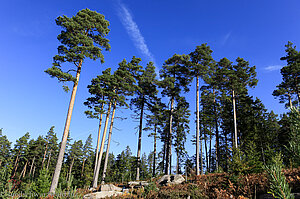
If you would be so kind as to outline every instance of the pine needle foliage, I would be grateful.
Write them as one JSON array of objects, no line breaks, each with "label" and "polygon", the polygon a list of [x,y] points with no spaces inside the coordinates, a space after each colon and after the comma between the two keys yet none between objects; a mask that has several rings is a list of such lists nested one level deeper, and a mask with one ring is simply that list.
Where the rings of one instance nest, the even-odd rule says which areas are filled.
[{"label": "pine needle foliage", "polygon": [[291,187],[290,189],[288,182],[287,184],[286,178],[282,171],[283,167],[282,159],[281,158],[281,153],[273,158],[273,162],[271,165],[267,166],[265,166],[265,168],[269,176],[270,186],[270,193],[274,196],[272,197],[283,199],[294,199],[294,197],[291,192]]}]

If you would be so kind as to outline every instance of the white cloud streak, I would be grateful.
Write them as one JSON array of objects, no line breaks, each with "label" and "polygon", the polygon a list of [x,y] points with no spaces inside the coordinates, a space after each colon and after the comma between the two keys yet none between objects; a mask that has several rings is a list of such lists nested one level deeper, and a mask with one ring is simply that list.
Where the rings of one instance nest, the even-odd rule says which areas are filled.
[{"label": "white cloud streak", "polygon": [[221,42],[222,45],[225,45],[228,40],[229,39],[231,35],[231,31],[227,33],[223,38]]},{"label": "white cloud streak", "polygon": [[268,66],[264,68],[265,70],[270,72],[273,71],[279,70],[284,66],[278,65],[270,65],[272,66]]},{"label": "white cloud streak", "polygon": [[131,14],[124,4],[120,3],[119,4],[120,10],[118,14],[119,14],[120,19],[127,32],[131,38],[134,43],[135,47],[146,57],[155,64],[155,59],[153,55],[150,51],[147,45],[143,36],[142,35],[138,26],[134,20]]}]

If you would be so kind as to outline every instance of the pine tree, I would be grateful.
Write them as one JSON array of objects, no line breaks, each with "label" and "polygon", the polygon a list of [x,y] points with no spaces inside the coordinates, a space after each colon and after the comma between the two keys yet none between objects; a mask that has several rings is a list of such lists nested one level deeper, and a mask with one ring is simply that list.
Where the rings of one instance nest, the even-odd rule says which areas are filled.
[{"label": "pine tree", "polygon": [[[71,118],[78,84],[79,78],[81,72],[83,61],[87,58],[94,60],[100,59],[101,63],[105,62],[102,52],[102,48],[109,51],[110,47],[107,39],[104,37],[111,31],[108,29],[109,23],[104,17],[104,16],[94,11],[87,9],[79,11],[74,17],[70,18],[66,16],[61,16],[56,19],[56,24],[62,27],[63,31],[58,36],[58,40],[63,44],[58,47],[58,55],[54,56],[54,61],[53,66],[45,71],[47,73],[52,77],[57,77],[59,82],[66,82],[70,81],[73,82],[73,86],[69,108],[58,158],[50,189],[50,193],[54,193],[57,186],[62,164],[64,154],[68,135]],[[76,78],[68,72],[75,71],[72,69],[66,72],[62,72],[61,65],[63,62],[69,62],[74,64],[76,69]],[[65,90],[68,90],[68,87],[64,86]]]},{"label": "pine tree", "polygon": [[[211,55],[212,51],[209,46],[206,45],[208,44],[202,44],[201,46],[197,46],[194,52],[190,53],[191,61],[190,66],[191,64],[191,75],[196,78],[196,129],[196,175],[200,175],[199,166],[199,159],[200,161],[199,152],[199,148],[203,145],[199,146],[199,141],[200,133],[199,135],[200,130],[199,119],[199,96],[200,98],[199,91],[199,77],[201,77],[205,80],[204,75],[207,74],[209,64],[210,66],[213,60]],[[202,175],[202,170],[201,173]]]},{"label": "pine tree", "polygon": [[0,167],[2,167],[2,165],[7,165],[5,164],[9,161],[10,157],[11,143],[7,138],[7,136],[2,134],[2,129],[0,129]]},{"label": "pine tree", "polygon": [[238,148],[238,137],[236,115],[236,98],[237,94],[243,91],[249,87],[254,87],[257,83],[255,68],[257,68],[255,66],[251,67],[249,66],[249,62],[246,61],[242,58],[237,57],[239,58],[236,59],[237,64],[233,65],[232,64],[228,59],[224,58],[219,61],[218,64],[219,69],[218,70],[218,78],[221,83],[222,81],[222,83],[221,87],[226,90],[226,91],[231,93],[232,97],[233,112],[234,130],[234,147]]},{"label": "pine tree", "polygon": [[287,55],[284,57],[279,58],[282,60],[286,60],[287,62],[287,66],[285,66],[281,69],[282,81],[278,86],[277,84],[277,89],[273,91],[273,96],[278,97],[279,97],[281,103],[289,102],[286,104],[291,108],[297,101],[299,107],[300,99],[300,55],[299,51],[296,50],[296,46],[293,46],[293,43],[289,42],[285,46]]},{"label": "pine tree", "polygon": [[161,71],[160,77],[164,79],[160,82],[160,86],[163,90],[162,91],[162,95],[170,98],[169,122],[168,127],[169,127],[167,136],[166,151],[166,155],[165,174],[169,174],[171,166],[170,165],[171,162],[170,159],[172,144],[172,130],[173,116],[174,102],[176,97],[180,95],[181,91],[188,92],[189,90],[188,86],[191,80],[189,76],[189,70],[187,66],[188,65],[189,57],[188,55],[178,55],[176,54],[167,60],[166,60]]},{"label": "pine tree", "polygon": [[137,165],[136,180],[139,180],[140,176],[140,161],[141,149],[142,143],[141,145],[142,135],[143,125],[144,113],[147,109],[148,111],[150,107],[156,99],[156,96],[158,92],[156,87],[156,82],[157,82],[156,78],[155,67],[151,61],[144,70],[142,70],[141,74],[137,76],[137,82],[136,97],[132,99],[131,100],[131,105],[132,109],[135,108],[134,112],[139,116],[139,133],[138,140],[137,161]]}]

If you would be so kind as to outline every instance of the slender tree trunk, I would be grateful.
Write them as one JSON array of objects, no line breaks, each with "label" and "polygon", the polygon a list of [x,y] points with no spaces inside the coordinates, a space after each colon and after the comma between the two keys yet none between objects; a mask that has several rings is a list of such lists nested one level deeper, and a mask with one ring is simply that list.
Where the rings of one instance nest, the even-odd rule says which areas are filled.
[{"label": "slender tree trunk", "polygon": [[[94,171],[94,175],[93,175],[94,177],[96,172],[98,159],[99,151],[99,146],[101,134],[101,128],[103,115],[101,112],[100,115],[99,123],[98,132],[97,145],[96,149],[95,158]],[[104,106],[104,104],[103,102],[101,110],[103,110]]]},{"label": "slender tree trunk", "polygon": [[176,167],[176,174],[179,174],[179,153],[177,150],[176,154],[177,152],[176,156],[177,154],[176,160],[177,158]]},{"label": "slender tree trunk", "polygon": [[172,169],[171,171],[172,167],[172,150],[170,150],[170,155],[169,168],[169,175],[173,174],[172,173]]},{"label": "slender tree trunk", "polygon": [[155,172],[156,168],[156,134],[157,128],[155,123],[154,136],[154,148],[153,157],[154,155],[153,160],[153,170],[152,177],[155,177],[156,171]]},{"label": "slender tree trunk", "polygon": [[204,138],[205,152],[206,167],[206,171],[209,172],[209,166],[208,159],[208,155],[207,140],[207,135],[205,131],[204,133]]},{"label": "slender tree trunk", "polygon": [[31,176],[34,163],[35,159],[35,157],[34,157],[31,164],[30,169],[29,176]]},{"label": "slender tree trunk", "polygon": [[234,123],[234,144],[235,148],[238,148],[238,141],[236,140],[238,140],[237,136],[238,138],[237,133],[237,128],[236,113],[236,108],[235,93],[233,89],[232,91],[233,107]]},{"label": "slender tree trunk", "polygon": [[81,175],[82,176],[83,176],[85,163],[86,159],[84,158],[82,166]]},{"label": "slender tree trunk", "polygon": [[52,151],[51,149],[48,157],[48,160],[46,169],[48,170],[51,158]]},{"label": "slender tree trunk", "polygon": [[34,177],[36,168],[36,166],[34,166],[33,171],[32,177]]},{"label": "slender tree trunk", "polygon": [[200,159],[199,158],[199,133],[200,135],[199,130],[200,132],[199,127],[199,118],[200,120],[199,111],[199,76],[197,76],[196,79],[196,175],[200,175],[200,171],[199,168],[200,170],[199,163]]},{"label": "slender tree trunk", "polygon": [[201,175],[203,175],[203,155],[202,157],[203,153],[202,140],[202,130],[200,122],[199,121],[200,131],[200,165],[201,163],[200,168],[201,168],[200,171]]},{"label": "slender tree trunk", "polygon": [[225,136],[225,144],[226,150],[225,148],[226,153],[224,154],[226,154],[225,161],[225,172],[227,172],[229,168],[228,167],[228,161],[229,157],[228,150],[229,150],[228,143],[228,137],[227,139],[228,134],[226,135]]},{"label": "slender tree trunk", "polygon": [[26,169],[28,162],[28,160],[27,160],[23,169],[19,177],[19,179],[20,179],[25,176]]},{"label": "slender tree trunk", "polygon": [[289,92],[288,95],[290,109],[292,109],[293,106],[291,96]]},{"label": "slender tree trunk", "polygon": [[171,162],[170,164],[171,160],[170,157],[172,145],[172,125],[173,113],[174,97],[172,97],[171,102],[170,115],[169,128],[168,137],[167,146],[166,157],[166,161],[165,174],[168,175],[172,172],[170,172],[171,168]]},{"label": "slender tree trunk", "polygon": [[111,120],[109,132],[108,141],[107,146],[105,159],[103,171],[102,177],[102,181],[101,184],[104,184],[106,175],[107,168],[108,162],[109,152],[111,140],[112,135],[113,125],[115,115],[116,107],[116,103],[115,101],[113,108],[113,110]]},{"label": "slender tree trunk", "polygon": [[140,177],[140,169],[141,159],[140,161],[141,148],[142,132],[143,126],[142,124],[143,120],[144,104],[144,97],[143,95],[142,102],[140,116],[139,134],[138,141],[137,159],[137,164],[136,177],[136,181],[138,181]]},{"label": "slender tree trunk", "polygon": [[[212,162],[212,154],[211,156],[212,152],[212,133],[210,130],[210,135],[209,146],[210,150],[209,151],[209,172],[211,172]],[[211,131],[211,128],[210,129]]]},{"label": "slender tree trunk", "polygon": [[166,139],[163,146],[163,161],[162,170],[166,169],[165,168],[166,152],[166,144],[167,146],[166,142],[167,144],[167,139]]},{"label": "slender tree trunk", "polygon": [[215,89],[213,89],[214,101],[214,111],[215,121],[215,125],[216,141],[216,168],[218,171],[219,165],[219,164],[220,156],[219,158],[220,153],[219,138],[218,120],[218,117],[216,105],[217,101],[216,103],[216,98]]},{"label": "slender tree trunk", "polygon": [[47,150],[48,146],[48,142],[46,145],[44,154],[42,162],[42,167],[40,168],[43,168],[46,157]]},{"label": "slender tree trunk", "polygon": [[73,156],[72,161],[69,169],[68,182],[70,182],[71,178],[72,170],[74,163],[74,159],[75,159]]},{"label": "slender tree trunk", "polygon": [[101,167],[101,163],[103,152],[105,140],[108,126],[109,119],[112,103],[110,100],[109,105],[106,116],[105,124],[103,132],[103,136],[102,137],[100,149],[99,156],[96,169],[95,175],[93,181],[93,188],[97,188],[98,179],[99,175],[100,167]]},{"label": "slender tree trunk", "polygon": [[19,157],[20,153],[20,149],[16,158],[13,170],[14,170],[14,175],[13,173],[12,178],[15,176],[18,165]]},{"label": "slender tree trunk", "polygon": [[14,175],[13,173],[12,178],[16,175],[16,172],[18,168],[19,163],[18,161],[14,169]]},{"label": "slender tree trunk", "polygon": [[83,60],[80,60],[78,67],[77,66],[76,82],[74,82],[73,88],[69,105],[67,116],[65,124],[64,131],[59,152],[55,169],[52,179],[51,185],[50,188],[49,193],[55,193],[55,190],[57,187],[60,174],[64,156],[69,130],[72,114],[73,109],[76,95],[78,85],[81,69],[82,64]]}]

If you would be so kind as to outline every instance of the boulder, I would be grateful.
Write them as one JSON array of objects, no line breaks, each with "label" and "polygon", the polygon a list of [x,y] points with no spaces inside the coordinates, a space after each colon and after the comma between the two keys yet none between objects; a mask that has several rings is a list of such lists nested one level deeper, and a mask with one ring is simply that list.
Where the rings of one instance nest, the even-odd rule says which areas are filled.
[{"label": "boulder", "polygon": [[87,199],[97,199],[109,197],[121,195],[123,194],[122,192],[112,191],[100,191],[102,192],[97,192],[84,195],[84,197],[82,198]]},{"label": "boulder", "polygon": [[186,180],[185,179],[182,175],[177,175],[178,174],[174,175],[165,175],[160,178],[157,182],[158,184],[163,185],[181,184],[182,183]]},{"label": "boulder", "polygon": [[104,191],[113,191],[122,192],[122,188],[116,186],[112,184],[103,184],[105,185],[101,185],[99,189],[99,191],[103,192]]},{"label": "boulder", "polygon": [[129,183],[128,181],[128,186],[133,188],[134,186],[136,188],[148,186],[150,184],[146,181],[130,181]]}]

